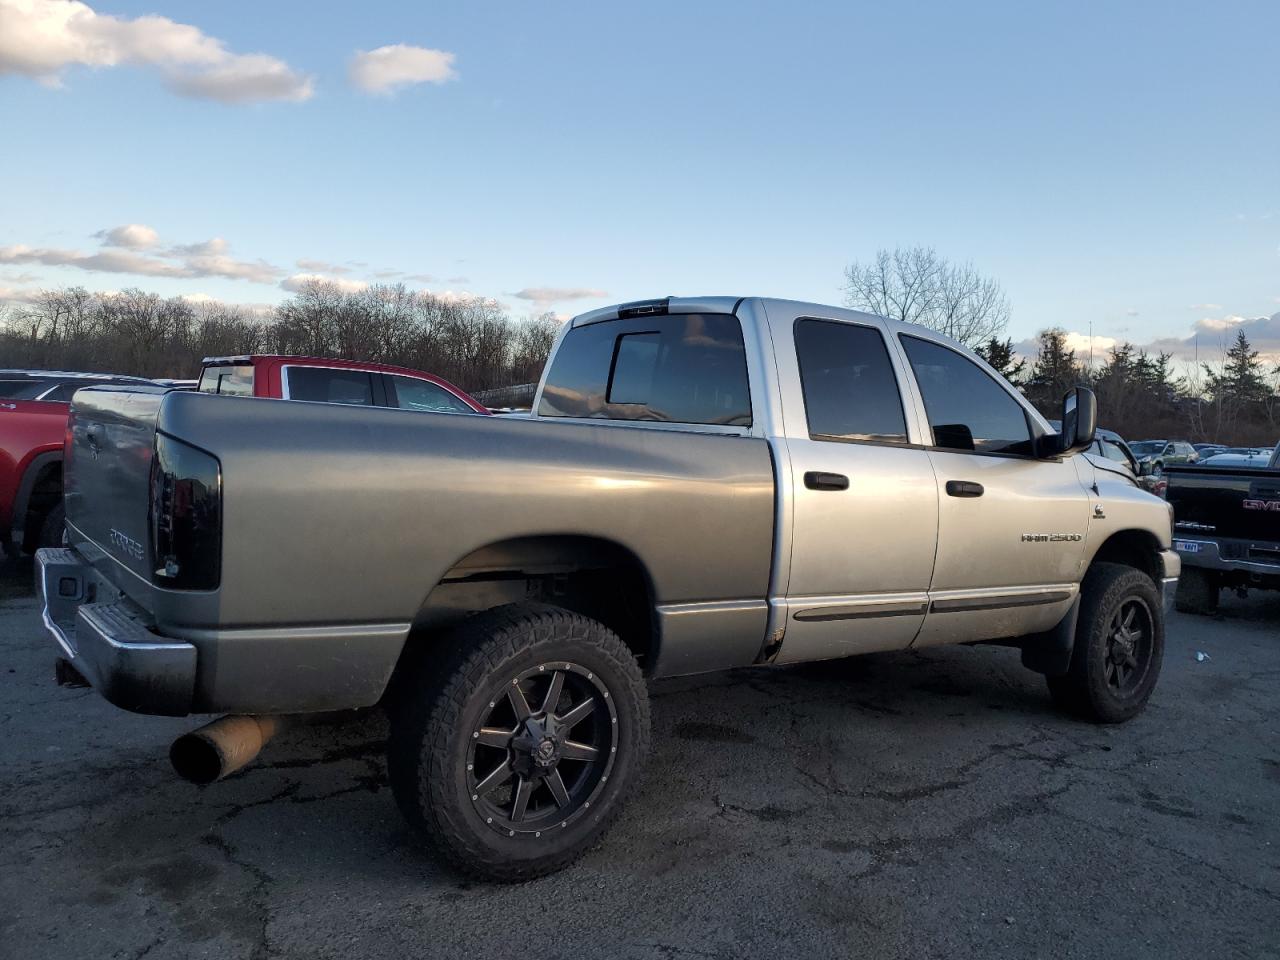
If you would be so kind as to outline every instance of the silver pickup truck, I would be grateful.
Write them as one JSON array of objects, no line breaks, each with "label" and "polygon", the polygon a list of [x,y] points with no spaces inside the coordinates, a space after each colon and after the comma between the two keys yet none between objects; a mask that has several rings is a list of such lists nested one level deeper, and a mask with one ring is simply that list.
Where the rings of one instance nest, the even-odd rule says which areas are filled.
[{"label": "silver pickup truck", "polygon": [[209,782],[252,757],[282,716],[386,704],[391,720],[389,775],[399,806],[434,848],[469,873],[509,881],[564,867],[602,835],[635,785],[650,742],[645,679],[947,644],[991,642],[1017,646],[1060,705],[1094,722],[1123,722],[1145,706],[1161,668],[1164,605],[1179,576],[1168,505],[1077,454],[1093,440],[1097,405],[1087,389],[1067,395],[1061,435],[973,353],[926,329],[826,306],[778,300],[720,297],[636,302],[587,313],[564,325],[527,420],[227,397],[143,387],[82,390],[76,399],[65,458],[68,547],[40,551],[37,578],[65,676],[81,675],[120,708],[152,714],[233,713],[173,745],[178,772]]}]

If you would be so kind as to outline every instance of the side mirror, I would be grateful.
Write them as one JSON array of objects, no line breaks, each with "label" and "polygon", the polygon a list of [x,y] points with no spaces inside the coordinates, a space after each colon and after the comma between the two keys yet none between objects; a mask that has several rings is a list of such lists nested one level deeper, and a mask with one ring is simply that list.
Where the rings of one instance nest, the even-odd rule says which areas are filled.
[{"label": "side mirror", "polygon": [[1097,401],[1093,391],[1085,387],[1075,387],[1064,397],[1061,421],[1062,427],[1056,452],[1059,456],[1068,456],[1085,450],[1094,442],[1097,426]]}]

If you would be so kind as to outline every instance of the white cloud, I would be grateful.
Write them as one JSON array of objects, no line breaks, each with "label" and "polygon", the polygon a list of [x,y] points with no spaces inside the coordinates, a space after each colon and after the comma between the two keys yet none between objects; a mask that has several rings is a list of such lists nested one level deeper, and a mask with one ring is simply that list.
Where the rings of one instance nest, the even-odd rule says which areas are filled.
[{"label": "white cloud", "polygon": [[344,293],[350,293],[359,292],[367,288],[368,284],[363,281],[347,278],[334,277],[313,273],[298,273],[290,276],[281,281],[279,285],[283,289],[292,293],[299,293],[314,285],[329,285]]},{"label": "white cloud", "polygon": [[519,299],[530,301],[539,306],[544,307],[553,303],[578,299],[601,298],[608,296],[606,291],[590,288],[579,288],[527,287],[515,292],[511,295]]},{"label": "white cloud", "polygon": [[140,225],[128,225],[98,232],[94,236],[104,238],[105,248],[93,253],[61,248],[38,248],[18,243],[0,247],[0,264],[37,264],[56,267],[69,267],[91,272],[174,278],[218,277],[264,283],[274,282],[283,271],[264,260],[244,261],[227,255],[228,245],[221,237],[194,244],[169,246],[152,254],[135,249],[143,245],[150,248],[159,242],[159,237],[151,228]]},{"label": "white cloud", "polygon": [[155,246],[158,241],[158,232],[149,226],[138,224],[129,224],[97,232],[92,236],[102,240],[103,245],[133,249],[145,249]]},{"label": "white cloud", "polygon": [[173,245],[169,247],[166,255],[176,257],[201,256],[217,256],[226,253],[229,248],[227,241],[220,237],[215,237],[208,240],[189,244]]},{"label": "white cloud", "polygon": [[264,100],[304,100],[312,96],[312,81],[277,58],[263,54],[234,54],[220,40],[205,34],[196,27],[154,15],[129,18],[100,14],[79,0],[0,0],[0,72],[28,76],[50,87],[61,87],[63,71],[70,66],[113,67],[123,65],[151,66],[160,69],[168,85],[180,94],[237,103]]},{"label": "white cloud", "polygon": [[352,272],[349,267],[330,263],[322,260],[306,258],[299,258],[296,262],[296,266],[310,273],[345,274]]},{"label": "white cloud", "polygon": [[1096,358],[1118,344],[1117,338],[1099,335],[1091,336],[1087,334],[1071,331],[1066,334],[1066,346],[1078,354],[1088,354],[1091,344]]},{"label": "white cloud", "polygon": [[367,51],[357,51],[350,61],[348,72],[350,82],[365,93],[390,94],[404,87],[422,83],[440,84],[458,78],[453,66],[455,55],[449,52],[404,44],[394,44]]},{"label": "white cloud", "polygon": [[1219,332],[1231,329],[1247,322],[1247,318],[1236,315],[1228,315],[1220,318],[1204,317],[1196,323],[1197,330],[1212,332]]},{"label": "white cloud", "polygon": [[[1208,303],[1191,304],[1188,309],[1210,311],[1220,311],[1225,308],[1220,304]],[[1280,297],[1276,299],[1280,302]]]}]

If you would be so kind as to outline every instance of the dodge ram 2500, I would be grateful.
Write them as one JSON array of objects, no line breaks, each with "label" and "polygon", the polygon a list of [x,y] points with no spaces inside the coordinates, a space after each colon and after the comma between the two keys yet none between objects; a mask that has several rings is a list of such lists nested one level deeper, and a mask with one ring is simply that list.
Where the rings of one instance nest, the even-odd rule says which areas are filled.
[{"label": "dodge ram 2500", "polygon": [[1124,471],[1100,470],[1081,455],[1095,437],[1096,401],[1086,389],[1066,397],[1060,434],[975,354],[929,330],[843,309],[781,300],[714,297],[644,301],[593,311],[564,324],[527,420],[234,398],[150,388],[83,391],[76,398],[67,452],[67,547],[40,551],[37,578],[59,654],[120,708],[153,714],[235,713],[175,743],[171,759],[186,776],[208,782],[252,756],[282,715],[386,705],[391,719],[388,773],[400,808],[433,847],[466,872],[508,881],[564,867],[602,835],[637,782],[650,740],[645,679],[935,645],[988,642],[1015,645],[1061,706],[1096,723],[1126,721],[1148,702],[1162,663],[1164,604],[1179,576],[1168,505],[1139,489]]}]

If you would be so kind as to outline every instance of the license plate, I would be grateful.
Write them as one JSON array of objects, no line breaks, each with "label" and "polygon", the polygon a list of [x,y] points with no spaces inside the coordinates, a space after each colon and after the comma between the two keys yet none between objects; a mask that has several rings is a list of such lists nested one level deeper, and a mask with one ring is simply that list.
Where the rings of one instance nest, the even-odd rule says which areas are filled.
[{"label": "license plate", "polygon": [[1201,545],[1197,542],[1183,541],[1175,541],[1174,545],[1177,552],[1195,553],[1199,553]]}]

